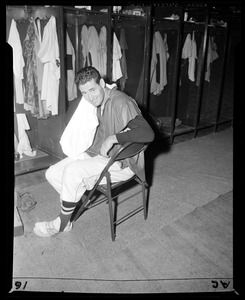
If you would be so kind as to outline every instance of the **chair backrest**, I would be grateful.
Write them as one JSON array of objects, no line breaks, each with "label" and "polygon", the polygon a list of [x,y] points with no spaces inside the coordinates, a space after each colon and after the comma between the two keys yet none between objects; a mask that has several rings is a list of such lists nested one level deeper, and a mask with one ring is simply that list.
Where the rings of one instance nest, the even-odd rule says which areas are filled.
[{"label": "chair backrest", "polygon": [[128,142],[121,146],[114,154],[111,158],[112,159],[115,161],[121,160],[132,157],[136,155],[147,148],[148,144],[132,142]]},{"label": "chair backrest", "polygon": [[[116,161],[121,160],[132,157],[136,155],[147,148],[148,144],[140,143],[136,143],[128,142],[121,146],[111,157],[109,161],[103,170],[93,189],[93,190],[97,188],[101,181],[108,171],[111,165]],[[92,194],[92,189],[91,192]]]}]

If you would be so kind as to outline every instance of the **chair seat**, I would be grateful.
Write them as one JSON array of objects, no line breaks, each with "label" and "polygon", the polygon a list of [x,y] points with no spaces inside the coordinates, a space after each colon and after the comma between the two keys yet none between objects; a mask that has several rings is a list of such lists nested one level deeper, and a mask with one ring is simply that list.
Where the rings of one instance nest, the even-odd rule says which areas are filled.
[{"label": "chair seat", "polygon": [[[136,175],[135,175],[129,179],[124,181],[116,182],[111,183],[111,190],[115,189],[115,188],[127,183],[128,182],[134,180],[136,177]],[[97,189],[98,190],[104,194],[108,193],[107,192],[107,184],[102,184],[98,186]]]}]

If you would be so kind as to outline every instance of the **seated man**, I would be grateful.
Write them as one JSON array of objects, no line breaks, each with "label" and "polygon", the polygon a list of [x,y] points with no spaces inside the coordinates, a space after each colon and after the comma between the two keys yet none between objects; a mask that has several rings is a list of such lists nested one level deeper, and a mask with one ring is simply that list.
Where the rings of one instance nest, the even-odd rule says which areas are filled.
[{"label": "seated man", "polygon": [[[154,132],[143,117],[135,101],[124,93],[120,91],[115,87],[110,89],[98,72],[94,67],[86,67],[78,71],[75,80],[82,95],[82,97],[61,138],[62,151],[68,156],[49,168],[46,172],[46,177],[48,181],[60,195],[61,209],[60,214],[52,221],[36,222],[34,229],[34,233],[41,237],[48,237],[63,232],[67,232],[72,229],[71,216],[74,211],[77,204],[86,190],[91,190],[115,150],[123,144],[127,142],[137,142],[148,143],[154,140]],[[137,158],[133,157],[113,164],[110,169],[111,177],[112,182],[126,180],[130,178],[135,174],[143,174],[144,166],[144,155],[141,151]]]}]

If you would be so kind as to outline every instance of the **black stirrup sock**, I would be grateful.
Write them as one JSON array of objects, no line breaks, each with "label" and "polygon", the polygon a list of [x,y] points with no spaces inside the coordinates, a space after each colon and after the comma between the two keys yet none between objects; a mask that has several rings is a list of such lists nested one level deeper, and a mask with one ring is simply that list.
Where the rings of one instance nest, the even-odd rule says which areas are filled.
[{"label": "black stirrup sock", "polygon": [[61,211],[59,216],[61,220],[60,228],[59,230],[60,232],[64,231],[64,230],[66,226],[70,220],[72,214],[75,209],[75,208],[77,204],[73,202],[62,201],[61,207]]}]

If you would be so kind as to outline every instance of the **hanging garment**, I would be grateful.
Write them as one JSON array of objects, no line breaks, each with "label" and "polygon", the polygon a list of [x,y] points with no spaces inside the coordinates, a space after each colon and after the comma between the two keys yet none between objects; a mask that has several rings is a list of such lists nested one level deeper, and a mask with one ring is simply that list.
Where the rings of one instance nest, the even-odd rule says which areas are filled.
[{"label": "hanging garment", "polygon": [[24,102],[24,95],[22,79],[24,78],[23,73],[23,68],[25,64],[23,56],[21,43],[19,34],[17,29],[16,22],[13,18],[12,20],[9,33],[8,44],[12,47],[13,51],[13,63],[14,83],[14,95],[16,103],[23,104]]},{"label": "hanging garment", "polygon": [[126,53],[126,49],[128,49],[128,46],[126,40],[124,28],[121,28],[120,34],[120,38],[119,42],[122,52],[122,56],[120,60],[120,64],[123,76],[120,79],[120,85],[121,91],[123,91],[128,77],[127,74],[127,70]]},{"label": "hanging garment", "polygon": [[100,58],[101,58],[99,50],[100,46],[100,41],[98,33],[95,27],[94,26],[90,26],[88,31],[89,37],[89,44],[88,42],[89,48],[89,52],[91,56],[92,62],[92,66],[98,70],[100,73],[101,71],[100,69],[101,65]]},{"label": "hanging garment", "polygon": [[195,38],[195,34],[194,31],[193,31],[191,43],[191,56],[189,58],[188,75],[189,79],[194,82],[195,80],[195,67],[197,56],[197,50]]},{"label": "hanging garment", "polygon": [[59,90],[60,70],[59,47],[56,26],[56,20],[54,16],[51,16],[49,20],[44,29],[43,38],[38,54],[39,57],[44,64],[43,75],[42,88],[41,99],[46,101],[46,106],[47,110],[51,111],[51,115],[58,115],[58,104]]},{"label": "hanging garment", "polygon": [[107,27],[103,26],[100,31],[99,37],[100,41],[99,51],[100,57],[100,75],[103,77],[105,77],[107,73],[107,33],[106,28]]},{"label": "hanging garment", "polygon": [[190,57],[191,55],[191,35],[189,32],[186,37],[184,45],[182,51],[182,59],[185,59]]},{"label": "hanging garment", "polygon": [[203,46],[204,41],[204,37],[203,37],[201,42],[198,54],[197,65],[197,69],[196,82],[196,86],[199,86],[200,85],[201,71],[202,56]]},{"label": "hanging garment", "polygon": [[81,44],[82,48],[83,62],[82,67],[89,66],[91,66],[91,64],[89,56],[89,33],[88,29],[86,25],[84,25],[82,26],[81,35]]},{"label": "hanging garment", "polygon": [[121,78],[123,74],[122,73],[120,64],[120,60],[122,56],[121,48],[115,33],[113,33],[113,55],[112,72],[112,81],[114,81],[114,82]]},{"label": "hanging garment", "polygon": [[211,63],[219,57],[217,51],[217,46],[215,42],[214,41],[214,37],[209,37],[208,47],[207,60],[207,67],[205,75],[205,80],[209,82],[210,82],[210,67]]},{"label": "hanging garment", "polygon": [[[160,95],[162,91],[167,84],[167,61],[169,57],[167,41],[167,35],[165,32],[164,37],[164,41],[159,31],[156,31],[153,37],[152,53],[151,66],[150,80],[151,84],[150,92],[154,94],[155,95]],[[158,76],[158,65],[159,63],[160,73],[159,79],[157,78]]]},{"label": "hanging garment", "polygon": [[152,52],[150,72],[150,91],[151,93],[155,92],[156,88],[156,76],[155,71],[157,63],[157,57],[156,52],[157,54],[156,45],[156,38],[154,33],[152,44]]},{"label": "hanging garment", "polygon": [[28,104],[31,110],[31,112],[33,116],[38,116],[39,114],[38,88],[38,81],[36,69],[36,54],[34,50],[34,45],[36,37],[35,33],[34,22],[35,21],[31,20],[27,30],[27,34],[25,39],[23,43],[23,54],[25,58],[26,56],[26,61],[25,72],[26,76],[25,91],[25,95],[24,102]]},{"label": "hanging garment", "polygon": [[34,41],[34,51],[36,55],[36,70],[38,82],[38,94],[39,112],[39,116],[36,118],[41,119],[47,119],[49,116],[49,112],[46,108],[46,102],[45,100],[41,100],[42,82],[43,76],[43,64],[37,54],[38,54],[42,40],[41,32],[41,28],[40,19],[38,18],[35,19],[34,24],[35,33],[36,37]]},{"label": "hanging garment", "polygon": [[143,92],[144,86],[144,64],[143,64],[141,73],[140,78],[137,89],[135,97],[135,99],[138,104],[143,106],[144,96],[144,90]]},{"label": "hanging garment", "polygon": [[66,82],[67,87],[67,91],[68,101],[75,100],[73,99],[77,98],[77,87],[75,83],[75,52],[73,46],[69,37],[68,32],[66,32],[66,55],[67,55],[71,56],[72,64],[72,68],[67,69],[67,84]]},{"label": "hanging garment", "polygon": [[19,113],[21,114],[16,114],[17,119],[18,131],[18,143],[17,150],[20,155],[20,158],[22,158],[24,154],[32,157],[36,155],[36,151],[32,151],[28,137],[26,133],[26,130],[29,130],[30,128],[25,114]]},{"label": "hanging garment", "polygon": [[191,38],[191,34],[187,34],[187,35],[182,51],[182,59],[186,59],[188,58],[189,65],[188,66],[188,78],[192,81],[194,82],[195,80],[195,65],[197,57],[197,53],[195,37],[194,32],[193,30],[192,39]]},{"label": "hanging garment", "polygon": [[167,84],[167,62],[169,58],[168,48],[167,39],[167,35],[166,33],[164,34],[163,45],[164,47],[163,48],[164,50],[162,54],[163,66],[162,72],[163,80],[162,78],[163,84],[163,89]]},{"label": "hanging garment", "polygon": [[[208,47],[207,54],[206,68],[205,75],[205,80],[209,82],[210,80],[211,63],[219,57],[217,51],[217,46],[215,42],[214,41],[213,37],[209,37]],[[203,47],[204,39],[203,37],[201,43],[199,50],[198,57],[198,62],[197,77],[196,84],[198,87],[200,83],[201,71],[202,52]]]},{"label": "hanging garment", "polygon": [[[82,97],[75,111],[72,116],[61,137],[60,142],[62,149],[63,153],[70,157],[74,159],[82,159],[84,153],[92,144],[97,127],[99,123],[97,116],[97,107],[94,106]],[[110,89],[114,87],[114,85],[110,85],[106,84],[106,87],[110,88]]]}]

